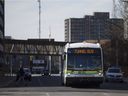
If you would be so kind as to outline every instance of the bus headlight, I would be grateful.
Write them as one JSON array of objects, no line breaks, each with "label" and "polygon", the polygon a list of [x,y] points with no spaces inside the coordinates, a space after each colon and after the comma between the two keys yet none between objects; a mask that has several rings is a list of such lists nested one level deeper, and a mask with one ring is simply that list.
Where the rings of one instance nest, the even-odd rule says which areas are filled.
[{"label": "bus headlight", "polygon": [[98,73],[100,77],[101,75],[102,77],[102,73]]},{"label": "bus headlight", "polygon": [[69,75],[70,75],[70,73],[66,74]]}]

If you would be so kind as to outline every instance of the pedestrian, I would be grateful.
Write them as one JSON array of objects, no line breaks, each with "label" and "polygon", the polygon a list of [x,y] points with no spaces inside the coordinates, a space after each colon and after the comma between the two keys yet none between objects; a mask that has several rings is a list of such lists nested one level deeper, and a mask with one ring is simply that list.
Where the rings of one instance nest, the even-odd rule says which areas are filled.
[{"label": "pedestrian", "polygon": [[20,66],[18,73],[17,71],[16,81],[20,80],[19,79],[23,81],[24,80],[24,76],[25,72],[24,71],[23,66]]},{"label": "pedestrian", "polygon": [[19,70],[18,70],[16,74],[16,81],[18,81],[20,77]]},{"label": "pedestrian", "polygon": [[23,82],[24,78],[24,74],[25,74],[23,67],[21,65],[19,72],[21,81],[22,80]]}]

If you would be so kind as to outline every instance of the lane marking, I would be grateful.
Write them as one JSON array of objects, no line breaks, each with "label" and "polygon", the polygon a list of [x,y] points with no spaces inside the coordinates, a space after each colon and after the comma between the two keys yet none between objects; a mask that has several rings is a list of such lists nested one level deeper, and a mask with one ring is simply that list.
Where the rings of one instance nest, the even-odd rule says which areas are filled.
[{"label": "lane marking", "polygon": [[111,96],[107,93],[103,93],[104,96]]},{"label": "lane marking", "polygon": [[50,96],[49,93],[46,93],[46,96]]}]

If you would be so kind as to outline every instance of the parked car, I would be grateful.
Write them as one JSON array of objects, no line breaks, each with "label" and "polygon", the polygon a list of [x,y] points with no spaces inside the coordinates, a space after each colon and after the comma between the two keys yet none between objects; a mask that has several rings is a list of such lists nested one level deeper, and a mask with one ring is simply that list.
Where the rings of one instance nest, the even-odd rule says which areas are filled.
[{"label": "parked car", "polygon": [[29,68],[24,68],[24,79],[30,81],[31,81],[32,75],[31,77],[31,72]]},{"label": "parked car", "polygon": [[105,74],[105,80],[106,82],[111,81],[116,81],[123,82],[123,71],[122,73],[121,68],[113,67],[110,68],[109,67]]}]

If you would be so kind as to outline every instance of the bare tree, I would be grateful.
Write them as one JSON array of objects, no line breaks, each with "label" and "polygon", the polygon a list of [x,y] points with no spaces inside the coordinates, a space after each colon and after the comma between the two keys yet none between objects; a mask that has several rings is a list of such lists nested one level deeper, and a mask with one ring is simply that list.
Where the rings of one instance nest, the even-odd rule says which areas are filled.
[{"label": "bare tree", "polygon": [[114,7],[115,8],[115,12],[118,17],[122,17],[124,21],[124,38],[128,40],[128,0],[114,0],[117,1]]}]

